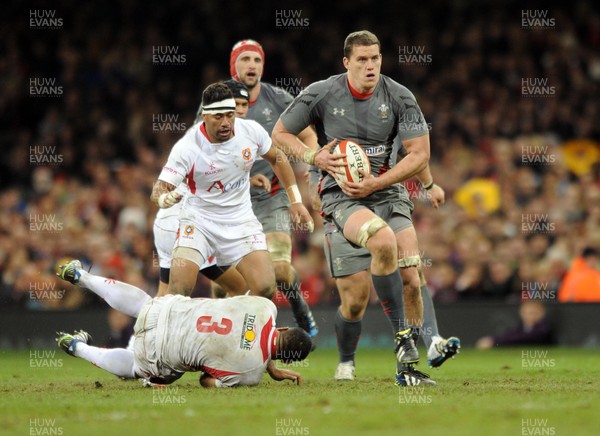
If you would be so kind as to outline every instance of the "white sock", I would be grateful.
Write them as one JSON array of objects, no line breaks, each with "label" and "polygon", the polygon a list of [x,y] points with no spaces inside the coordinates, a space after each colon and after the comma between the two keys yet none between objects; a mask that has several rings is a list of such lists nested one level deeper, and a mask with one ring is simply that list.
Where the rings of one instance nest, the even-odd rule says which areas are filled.
[{"label": "white sock", "polygon": [[120,348],[110,349],[91,346],[82,342],[80,342],[75,345],[74,355],[84,359],[93,364],[117,376],[129,379],[136,378],[134,372],[134,352]]},{"label": "white sock", "polygon": [[118,281],[94,275],[83,270],[80,270],[79,286],[86,288],[90,290],[102,298],[113,308],[130,316],[137,318],[142,306],[152,298],[142,290],[134,286]]},{"label": "white sock", "polygon": [[438,343],[442,341],[442,337],[438,335],[435,335],[431,337],[431,343],[428,349],[428,357],[433,357],[431,356],[437,355],[437,351],[435,347]]}]

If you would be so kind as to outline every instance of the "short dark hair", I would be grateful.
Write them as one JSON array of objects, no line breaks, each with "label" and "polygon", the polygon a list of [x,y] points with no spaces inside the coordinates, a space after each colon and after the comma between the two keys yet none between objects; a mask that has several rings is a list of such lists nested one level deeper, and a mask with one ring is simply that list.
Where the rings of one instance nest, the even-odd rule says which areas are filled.
[{"label": "short dark hair", "polygon": [[381,51],[381,44],[379,40],[376,35],[371,32],[367,30],[361,30],[349,34],[346,38],[344,44],[344,57],[350,58],[354,46],[365,46],[378,45],[380,53]]},{"label": "short dark hair", "polygon": [[224,100],[224,99],[233,98],[233,95],[230,89],[223,81],[217,82],[210,85],[205,88],[202,94],[202,106],[204,107],[213,103]]},{"label": "short dark hair", "polygon": [[278,332],[281,336],[281,348],[277,353],[275,359],[288,362],[304,360],[308,355],[312,348],[312,340],[306,331],[298,327],[292,327],[287,330]]}]

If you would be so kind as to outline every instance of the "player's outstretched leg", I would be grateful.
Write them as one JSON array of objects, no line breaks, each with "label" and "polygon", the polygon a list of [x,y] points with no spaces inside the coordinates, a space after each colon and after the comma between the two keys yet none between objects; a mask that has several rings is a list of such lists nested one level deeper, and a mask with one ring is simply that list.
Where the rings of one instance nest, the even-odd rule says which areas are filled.
[{"label": "player's outstretched leg", "polygon": [[[286,275],[294,277],[291,281],[278,281],[277,283],[280,290],[286,297],[289,302],[295,319],[298,326],[304,330],[312,337],[316,336],[319,331],[313,315],[301,292],[297,273],[293,269],[290,264],[284,264],[288,270]],[[277,265],[275,269],[277,279],[279,279]]]},{"label": "player's outstretched leg", "polygon": [[441,366],[444,362],[450,358],[454,358],[460,351],[461,344],[459,338],[455,337],[450,337],[447,339],[442,338],[438,336],[439,337],[434,338],[427,355],[428,365],[435,368]]},{"label": "player's outstretched leg", "polygon": [[57,276],[64,280],[68,281],[79,286],[90,290],[105,300],[113,308],[137,319],[139,312],[144,304],[152,298],[142,290],[134,286],[112,279],[96,276],[83,270],[80,260],[73,260],[68,263],[60,266]]},{"label": "player's outstretched leg", "polygon": [[460,350],[460,339],[456,337],[451,337],[447,339],[441,337],[439,333],[433,301],[424,276],[422,271],[419,267],[419,276],[421,287],[421,293],[423,304],[423,320],[422,337],[428,350],[427,355],[427,361],[429,366],[434,367],[439,367],[447,360],[456,356]]},{"label": "player's outstretched leg", "polygon": [[72,356],[82,358],[99,367],[119,377],[131,379],[136,378],[134,371],[134,353],[128,350],[119,348],[112,349],[100,348],[92,346],[88,344],[91,340],[91,336],[86,332],[80,331],[73,334],[68,334],[64,332],[57,332],[58,336],[56,339],[58,346],[68,354]]},{"label": "player's outstretched leg", "polygon": [[62,349],[69,355],[74,356],[75,347],[77,343],[92,344],[92,338],[90,334],[82,330],[76,332],[73,334],[68,334],[64,332],[57,332],[58,336],[56,339],[58,347]]}]

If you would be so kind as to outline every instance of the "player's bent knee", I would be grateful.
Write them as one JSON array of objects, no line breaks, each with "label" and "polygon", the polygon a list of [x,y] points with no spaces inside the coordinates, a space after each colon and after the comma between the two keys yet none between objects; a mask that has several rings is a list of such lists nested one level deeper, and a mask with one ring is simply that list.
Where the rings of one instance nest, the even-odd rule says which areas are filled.
[{"label": "player's bent knee", "polygon": [[354,320],[362,318],[368,304],[370,295],[370,289],[371,288],[367,287],[364,293],[357,294],[357,293],[350,294],[348,293],[340,294],[342,298],[341,304],[342,312],[345,316],[349,318]]},{"label": "player's bent knee", "polygon": [[357,241],[359,245],[365,248],[367,247],[367,243],[377,232],[383,228],[388,227],[387,223],[381,218],[376,216],[366,221],[360,228],[357,233]]},{"label": "player's bent knee", "polygon": [[284,262],[273,262],[273,266],[277,284],[288,284],[293,282],[294,278],[295,272],[293,268],[290,263]]},{"label": "player's bent knee", "polygon": [[265,285],[259,286],[254,290],[252,292],[253,295],[256,295],[264,297],[272,300],[274,296],[275,290],[275,285],[266,284]]},{"label": "player's bent knee", "polygon": [[362,318],[363,313],[366,309],[367,304],[357,301],[350,303],[346,308],[345,312],[346,312],[351,315],[351,319],[355,319]]},{"label": "player's bent knee", "polygon": [[213,299],[225,298],[227,297],[227,293],[224,288],[217,284],[213,284],[211,288],[212,294]]}]

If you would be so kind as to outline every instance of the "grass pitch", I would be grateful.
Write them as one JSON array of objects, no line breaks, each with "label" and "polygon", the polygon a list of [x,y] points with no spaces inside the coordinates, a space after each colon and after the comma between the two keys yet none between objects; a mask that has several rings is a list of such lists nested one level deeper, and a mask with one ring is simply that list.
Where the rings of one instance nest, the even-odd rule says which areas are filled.
[{"label": "grass pitch", "polygon": [[600,427],[598,417],[600,401],[600,354],[595,350],[539,348],[482,351],[463,350],[456,359],[446,362],[440,369],[428,371],[439,384],[436,388],[400,388],[393,385],[394,357],[391,350],[359,349],[355,382],[335,382],[332,377],[337,361],[335,349],[319,349],[304,362],[299,362],[294,368],[303,374],[304,382],[299,387],[287,382],[274,382],[266,375],[259,387],[213,390],[199,388],[198,374],[189,373],[167,388],[142,388],[138,381],[122,381],[80,359],[72,358],[58,349],[23,352],[0,351],[0,434],[111,435],[163,434],[174,435],[359,435],[373,434],[458,435],[598,435]]}]

